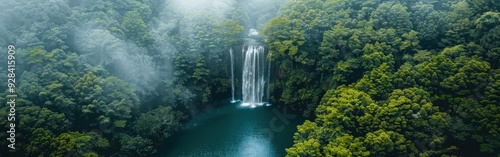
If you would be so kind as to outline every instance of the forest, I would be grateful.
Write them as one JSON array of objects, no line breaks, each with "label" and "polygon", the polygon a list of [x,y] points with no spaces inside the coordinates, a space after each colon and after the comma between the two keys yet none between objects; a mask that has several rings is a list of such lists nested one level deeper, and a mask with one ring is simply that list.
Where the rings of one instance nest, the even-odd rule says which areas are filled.
[{"label": "forest", "polygon": [[287,107],[307,119],[297,126],[289,147],[284,150],[287,157],[333,157],[370,156],[419,157],[500,156],[500,1],[495,0],[228,0],[5,0],[0,6],[0,45],[3,49],[0,58],[8,60],[7,46],[15,46],[16,136],[15,149],[8,148],[9,110],[8,68],[5,63],[0,68],[0,119],[0,156],[83,156],[87,157],[160,156],[158,152],[176,136],[192,118],[202,113],[211,112],[215,101],[231,97],[231,67],[229,49],[241,50],[249,29],[255,28],[261,32],[271,66],[269,87],[270,93],[269,101],[275,106]]}]

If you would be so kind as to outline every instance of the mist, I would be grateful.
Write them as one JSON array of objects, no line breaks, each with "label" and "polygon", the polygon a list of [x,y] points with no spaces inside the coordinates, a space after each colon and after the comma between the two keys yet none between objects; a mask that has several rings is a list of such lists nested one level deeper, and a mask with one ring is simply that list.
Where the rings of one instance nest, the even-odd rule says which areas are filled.
[{"label": "mist", "polygon": [[[160,96],[164,100],[171,95],[177,95],[177,99],[185,104],[191,104],[195,96],[200,96],[200,92],[196,92],[182,84],[170,83],[174,80],[178,80],[174,63],[177,56],[182,54],[188,58],[187,63],[195,63],[199,55],[203,55],[207,60],[214,60],[214,64],[210,64],[213,73],[220,70],[221,75],[228,75],[229,62],[227,51],[229,47],[218,46],[207,51],[204,41],[200,41],[200,35],[208,35],[220,23],[229,20],[236,20],[245,28],[241,33],[241,39],[247,34],[249,29],[256,29],[260,32],[266,23],[278,12],[280,6],[285,0],[270,1],[260,0],[249,0],[245,1],[237,0],[174,0],[156,1],[154,7],[142,7],[139,11],[144,27],[144,33],[134,38],[133,34],[127,34],[124,21],[126,13],[133,11],[126,7],[125,3],[117,7],[112,6],[113,1],[109,2],[69,0],[51,0],[44,3],[34,0],[27,0],[19,1],[7,0],[0,7],[0,27],[2,38],[2,43],[11,43],[22,49],[30,47],[40,47],[50,51],[54,49],[62,49],[68,53],[73,52],[78,53],[80,65],[99,67],[109,70],[110,76],[116,76],[132,85],[137,93],[145,97],[153,95]],[[181,94],[174,94],[169,91],[160,90],[166,85],[175,89],[182,89],[187,93]],[[139,2],[132,5],[141,5]],[[23,27],[15,27],[19,24]]]}]

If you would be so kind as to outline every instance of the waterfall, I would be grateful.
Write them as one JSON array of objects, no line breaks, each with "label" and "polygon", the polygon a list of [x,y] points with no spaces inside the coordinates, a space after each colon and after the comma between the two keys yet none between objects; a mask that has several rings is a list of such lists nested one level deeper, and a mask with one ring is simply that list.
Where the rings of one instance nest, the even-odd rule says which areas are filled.
[{"label": "waterfall", "polygon": [[[267,59],[267,53],[262,42],[264,37],[259,35],[258,31],[250,28],[248,36],[244,38],[245,41],[242,46],[241,53],[234,53],[232,48],[229,49],[231,68],[231,93],[232,95],[231,104],[241,100],[242,101],[241,106],[248,107],[253,107],[265,105],[269,106],[270,104],[265,101],[269,101],[270,92],[269,91],[270,73],[271,63]],[[240,83],[241,86],[236,86],[235,82]]]},{"label": "waterfall", "polygon": [[[266,74],[266,57],[265,52],[263,46],[256,43],[248,43],[245,53],[244,60],[242,80],[242,89],[243,101],[242,106],[249,106],[254,107],[258,105],[263,105],[264,89],[266,86],[266,82],[265,77],[269,74]],[[245,49],[245,47],[242,48]]]},{"label": "waterfall", "polygon": [[234,77],[234,60],[233,51],[231,47],[229,50],[230,54],[231,66],[231,80],[232,92],[231,90],[232,94],[232,98],[231,103],[235,103],[236,102],[235,97],[235,92]]},{"label": "waterfall", "polygon": [[269,96],[270,98],[270,93],[269,88],[270,90],[269,84],[271,83],[270,81],[271,65],[271,61],[269,61],[268,64],[267,81],[268,83],[266,88],[267,90],[266,94],[267,94],[266,96],[266,100],[269,101],[270,101],[269,98],[270,100]]}]

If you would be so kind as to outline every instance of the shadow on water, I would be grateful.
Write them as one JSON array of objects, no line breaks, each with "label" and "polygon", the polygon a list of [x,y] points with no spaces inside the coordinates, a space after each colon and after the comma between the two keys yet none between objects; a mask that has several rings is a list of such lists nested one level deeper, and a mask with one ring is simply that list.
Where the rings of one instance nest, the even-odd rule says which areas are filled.
[{"label": "shadow on water", "polygon": [[158,153],[159,157],[213,157],[274,157],[285,156],[285,149],[293,145],[293,133],[296,132],[296,126],[302,123],[306,119],[298,114],[292,113],[285,108],[277,105],[268,106],[264,106],[253,108],[239,107],[240,103],[230,103],[230,99],[219,102],[220,106],[205,114],[194,117],[181,131],[171,137]]}]

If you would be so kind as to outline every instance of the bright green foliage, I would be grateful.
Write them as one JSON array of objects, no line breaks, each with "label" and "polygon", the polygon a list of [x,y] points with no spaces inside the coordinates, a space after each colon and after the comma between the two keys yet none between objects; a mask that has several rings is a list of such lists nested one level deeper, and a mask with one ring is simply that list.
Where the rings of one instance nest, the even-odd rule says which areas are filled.
[{"label": "bright green foliage", "polygon": [[390,65],[388,66],[393,67],[394,63],[394,57],[391,55],[393,54],[385,55],[381,52],[373,52],[375,53],[367,54],[366,54],[361,57],[362,59],[362,66],[367,70],[371,70],[381,66],[383,64]]},{"label": "bright green foliage", "polygon": [[301,27],[300,23],[283,18],[275,18],[270,21],[268,25],[264,31],[264,33],[267,37],[266,42],[269,48],[270,58],[273,60],[278,57],[283,56],[287,56],[291,57],[295,56],[298,52],[299,46],[303,45],[305,41],[304,34],[300,31]]},{"label": "bright green foliage", "polygon": [[240,36],[244,28],[244,27],[240,25],[238,21],[234,20],[228,20],[218,24],[219,27],[212,30],[214,34],[215,34],[219,35],[223,37],[222,42],[223,42],[222,46],[225,47],[229,47],[237,43]]},{"label": "bright green foliage", "polygon": [[27,63],[30,64],[42,63],[46,61],[54,61],[54,59],[52,58],[54,54],[47,52],[44,50],[40,48],[31,48],[27,50],[29,51],[25,53],[29,54],[28,55],[26,59]]},{"label": "bright green foliage", "polygon": [[[447,128],[450,124],[451,117],[447,114],[443,112],[440,112],[438,107],[433,105],[430,98],[430,94],[423,90],[418,88],[408,88],[403,90],[394,90],[388,100],[388,103],[383,105],[381,110],[377,115],[382,122],[381,127],[388,130],[392,130],[402,134],[408,139],[417,140],[430,140],[443,139],[442,134],[438,131],[441,129]],[[438,143],[436,145],[440,145],[444,143]]]},{"label": "bright green foliage", "polygon": [[402,65],[399,70],[395,72],[394,77],[394,87],[397,88],[405,88],[412,87],[416,86],[415,75],[416,70],[415,69],[411,64],[407,63],[406,63]]},{"label": "bright green foliage", "polygon": [[79,156],[95,156],[96,154],[97,153],[91,151],[91,150],[94,146],[90,144],[92,139],[92,137],[88,135],[77,132],[69,132],[67,133],[63,133],[58,136],[54,138],[50,146],[50,147],[55,150],[49,155],[52,156],[64,156],[69,154],[73,154]]},{"label": "bright green foliage", "polygon": [[312,122],[308,120],[307,120],[301,125],[297,126],[297,133],[294,134],[294,142],[301,142],[306,140],[310,138],[320,138],[319,133],[318,135],[319,129],[317,123]]},{"label": "bright green foliage", "polygon": [[372,133],[367,133],[364,142],[366,146],[367,149],[370,150],[370,155],[377,156],[395,156],[409,154],[410,152],[408,146],[412,142],[404,138],[404,136],[396,132],[390,131],[378,130]]},{"label": "bright green foliage", "polygon": [[300,142],[296,142],[292,148],[288,148],[286,157],[291,157],[314,156],[322,156],[321,152],[321,148],[320,142],[314,139],[308,139],[310,140],[305,140]]},{"label": "bright green foliage", "polygon": [[355,89],[349,88],[339,87],[331,96],[330,98],[323,98],[328,100],[322,104],[317,108],[316,113],[317,116],[316,121],[323,126],[333,128],[340,127],[344,129],[347,133],[358,133],[362,134],[365,130],[360,130],[358,122],[356,118],[363,115],[363,111],[371,104],[375,103],[368,94],[362,92]]},{"label": "bright green foliage", "polygon": [[474,91],[478,89],[482,86],[486,84],[488,76],[490,70],[490,66],[487,62],[474,59],[468,61],[459,69],[457,73],[443,80],[440,84],[443,88],[448,89],[454,92],[457,96],[464,97],[468,95],[472,95]]},{"label": "bright green foliage", "polygon": [[439,87],[440,82],[452,75],[452,74],[456,72],[456,66],[452,61],[452,60],[448,58],[441,54],[436,56],[432,58],[427,62],[423,63],[417,71],[416,76],[417,83],[422,86],[423,86],[426,91],[431,91],[432,95],[436,92],[440,92],[436,89]]},{"label": "bright green foliage", "polygon": [[392,80],[393,80],[391,71],[389,66],[384,62],[377,68],[373,69],[370,73],[371,74],[364,75],[363,78],[353,87],[361,91],[363,91],[372,96],[374,99],[379,100],[387,98],[387,94],[391,91],[393,90]]},{"label": "bright green foliage", "polygon": [[328,91],[318,107],[316,113],[317,117],[315,122],[306,121],[303,125],[298,126],[298,132],[294,134],[295,144],[291,148],[287,149],[287,154],[293,156],[300,155],[304,156],[317,155],[318,149],[323,151],[321,156],[382,156],[405,155],[410,154],[415,155],[419,155],[415,141],[432,141],[432,149],[421,152],[427,154],[446,154],[454,150],[455,147],[446,148],[443,135],[439,130],[446,128],[450,125],[451,118],[448,114],[439,111],[438,107],[432,105],[432,101],[428,92],[418,88],[409,88],[402,90],[394,90],[386,100],[378,102],[371,99],[370,95],[352,88],[342,86],[334,90]]},{"label": "bright green foliage", "polygon": [[371,155],[369,151],[367,151],[366,147],[365,147],[361,138],[355,138],[351,135],[345,134],[345,135],[338,137],[332,142],[328,143],[324,148],[323,152],[325,156],[330,157],[352,157],[356,156],[359,157],[363,157],[370,156]]}]

